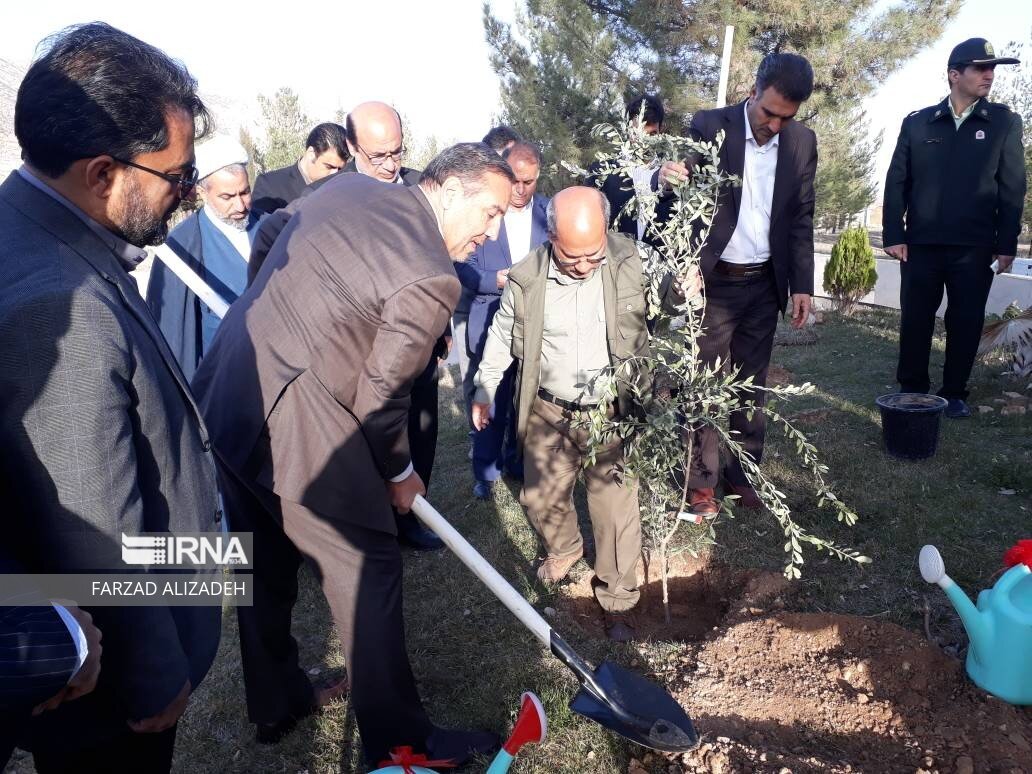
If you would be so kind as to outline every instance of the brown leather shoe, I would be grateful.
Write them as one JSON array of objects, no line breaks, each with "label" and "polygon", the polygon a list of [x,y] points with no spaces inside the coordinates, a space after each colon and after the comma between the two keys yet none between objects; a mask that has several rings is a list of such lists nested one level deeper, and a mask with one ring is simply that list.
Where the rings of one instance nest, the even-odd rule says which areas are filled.
[{"label": "brown leather shoe", "polygon": [[714,516],[719,513],[719,504],[715,497],[715,490],[711,488],[690,489],[689,498],[689,512],[693,515],[701,519]]},{"label": "brown leather shoe", "polygon": [[582,557],[582,552],[570,557],[554,557],[550,555],[539,565],[536,572],[538,579],[544,583],[549,584],[556,584],[565,578],[569,573],[572,568]]},{"label": "brown leather shoe", "polygon": [[749,509],[760,509],[764,507],[762,502],[753,487],[747,484],[743,485],[728,482],[728,487],[730,494],[738,495],[740,499],[734,502],[737,505]]}]

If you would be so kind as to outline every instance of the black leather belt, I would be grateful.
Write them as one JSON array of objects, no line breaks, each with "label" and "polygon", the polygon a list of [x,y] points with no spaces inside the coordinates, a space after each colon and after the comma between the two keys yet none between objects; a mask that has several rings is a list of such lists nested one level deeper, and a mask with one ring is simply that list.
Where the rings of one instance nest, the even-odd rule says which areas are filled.
[{"label": "black leather belt", "polygon": [[590,404],[583,404],[569,401],[559,398],[543,388],[539,388],[538,393],[538,397],[545,401],[553,404],[567,411],[588,411],[596,407],[598,403]]},{"label": "black leather belt", "polygon": [[720,260],[716,264],[714,268],[715,272],[724,276],[739,278],[746,278],[762,276],[768,273],[771,267],[771,261],[769,260],[756,264],[738,264]]}]

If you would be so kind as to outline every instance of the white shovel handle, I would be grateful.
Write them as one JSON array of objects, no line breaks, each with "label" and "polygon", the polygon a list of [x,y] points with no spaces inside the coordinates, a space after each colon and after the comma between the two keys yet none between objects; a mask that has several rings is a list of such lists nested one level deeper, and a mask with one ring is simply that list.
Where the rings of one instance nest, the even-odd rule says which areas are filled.
[{"label": "white shovel handle", "polygon": [[157,259],[161,261],[220,319],[224,318],[229,308],[229,304],[213,289],[183,260],[166,244],[158,247],[155,253]]},{"label": "white shovel handle", "polygon": [[432,505],[421,496],[416,496],[412,509],[413,513],[446,544],[449,548],[498,598],[537,638],[546,648],[551,646],[551,627],[531,605],[520,595]]}]

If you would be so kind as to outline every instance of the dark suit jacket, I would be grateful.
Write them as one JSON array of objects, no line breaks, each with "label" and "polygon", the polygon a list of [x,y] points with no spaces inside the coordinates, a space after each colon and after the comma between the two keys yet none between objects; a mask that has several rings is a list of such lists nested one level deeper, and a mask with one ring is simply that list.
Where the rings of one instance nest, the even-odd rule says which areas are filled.
[{"label": "dark suit jacket", "polygon": [[903,244],[963,245],[990,248],[995,255],[1016,255],[1026,188],[1022,119],[1005,106],[981,98],[968,118],[956,129],[948,99],[910,114],[904,120],[886,177],[883,213],[883,245]]},{"label": "dark suit jacket", "polygon": [[[258,231],[252,243],[252,250],[248,265],[248,284],[252,283],[265,260],[273,244],[286,225],[292,215],[298,210],[303,199],[334,178],[333,174],[305,186],[291,201],[263,217]],[[399,173],[404,186],[412,186],[418,184],[423,171],[402,167]],[[357,168],[352,158],[338,174],[357,173]]]},{"label": "dark suit jacket", "polygon": [[0,607],[0,771],[4,767],[19,737],[30,720],[31,709],[37,704],[54,696],[67,684],[78,662],[76,647],[67,628],[52,605],[39,606]]},{"label": "dark suit jacket", "polygon": [[629,200],[634,196],[633,182],[624,174],[611,174],[602,179],[599,176],[601,164],[596,162],[587,169],[591,174],[588,180],[588,184],[599,188],[610,204],[611,214],[614,221],[613,228],[618,232],[637,240],[637,217],[635,212],[625,212],[624,208]]},{"label": "dark suit jacket", "polygon": [[[0,187],[0,387],[0,485],[4,540],[28,572],[50,573],[103,568],[127,571],[120,557],[121,533],[207,531],[220,529],[216,470],[206,430],[180,370],[135,285],[109,246],[67,208],[14,173]],[[89,609],[105,637],[101,682],[93,693],[32,720],[35,740],[101,738],[132,718],[150,717],[165,707],[188,680],[198,686],[214,658],[220,634],[221,609],[181,607],[98,607]]]},{"label": "dark suit jacket", "polygon": [[77,651],[66,626],[53,606],[39,606],[0,607],[0,714],[20,710],[27,712],[35,705],[57,694],[70,678],[78,662]]},{"label": "dark suit jacket", "polygon": [[[497,271],[513,267],[504,222],[496,239],[485,242],[464,262],[455,263],[456,273],[464,287],[473,293],[467,326],[467,340],[464,344],[471,356],[479,356],[482,352],[488,329],[499,304],[502,291],[497,285]],[[532,205],[531,251],[547,240],[547,226],[546,211],[549,198],[535,194]],[[516,256],[520,260],[526,256]]]},{"label": "dark suit jacket", "polygon": [[412,383],[427,366],[437,331],[444,330],[461,290],[429,203],[420,188],[386,184],[358,174],[342,174],[305,198],[275,243],[254,283],[229,310],[193,382],[220,454],[245,482],[253,482],[325,516],[393,534],[396,528],[383,481],[403,472],[410,462],[407,428]]},{"label": "dark suit jacket", "polygon": [[307,184],[296,162],[285,167],[266,172],[257,176],[252,191],[252,208],[258,212],[265,213],[271,213],[285,206],[299,197]]},{"label": "dark suit jacket", "polygon": [[[782,309],[786,306],[789,293],[812,294],[814,289],[814,249],[813,245],[814,179],[817,162],[816,138],[814,132],[800,123],[793,121],[786,124],[780,132],[771,217],[770,234],[771,259]],[[744,171],[745,135],[744,102],[724,108],[697,112],[692,119],[690,133],[696,140],[713,141],[720,130],[726,132],[720,152],[721,169],[740,177]],[[718,199],[718,206],[709,236],[701,255],[703,277],[708,279],[736,229],[741,199],[741,186],[723,187]]]}]

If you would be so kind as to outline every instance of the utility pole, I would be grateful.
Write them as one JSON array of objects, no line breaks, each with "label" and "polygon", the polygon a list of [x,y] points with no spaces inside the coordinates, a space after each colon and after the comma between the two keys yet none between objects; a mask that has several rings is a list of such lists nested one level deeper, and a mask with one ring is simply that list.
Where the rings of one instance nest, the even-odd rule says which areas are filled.
[{"label": "utility pole", "polygon": [[729,75],[730,62],[734,33],[734,27],[729,25],[725,29],[725,35],[720,74],[716,107],[719,108],[725,107],[727,103],[727,91]]}]

